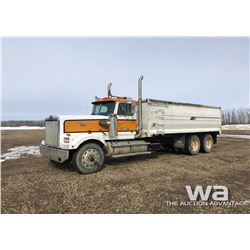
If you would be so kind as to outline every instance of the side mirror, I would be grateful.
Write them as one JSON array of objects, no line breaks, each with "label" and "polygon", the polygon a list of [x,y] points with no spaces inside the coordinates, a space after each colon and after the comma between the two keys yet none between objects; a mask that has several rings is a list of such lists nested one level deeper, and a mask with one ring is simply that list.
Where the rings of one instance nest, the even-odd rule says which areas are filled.
[{"label": "side mirror", "polygon": [[136,102],[132,102],[132,106],[131,104],[132,107],[131,108],[132,114],[135,114],[137,105]]}]

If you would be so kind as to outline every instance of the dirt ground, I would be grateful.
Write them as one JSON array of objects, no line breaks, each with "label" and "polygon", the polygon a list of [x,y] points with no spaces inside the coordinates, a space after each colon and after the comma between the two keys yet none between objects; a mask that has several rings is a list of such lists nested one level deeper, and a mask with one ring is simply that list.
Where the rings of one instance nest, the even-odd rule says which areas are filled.
[{"label": "dirt ground", "polygon": [[[224,185],[229,188],[229,201],[239,201],[250,200],[250,140],[220,138],[218,143],[210,154],[201,153],[196,156],[188,156],[180,153],[166,152],[160,152],[147,156],[133,157],[106,161],[103,171],[90,175],[80,175],[70,166],[54,166],[44,158],[32,156],[17,160],[8,160],[2,163],[1,179],[1,213],[8,213],[250,213],[250,204],[238,206],[203,206],[191,205],[187,206],[169,205],[169,201],[176,202],[189,201],[185,186],[205,185]],[[25,145],[27,146],[38,145],[44,137],[44,130],[28,130],[24,131],[2,131],[2,153],[6,152],[8,148]]]}]

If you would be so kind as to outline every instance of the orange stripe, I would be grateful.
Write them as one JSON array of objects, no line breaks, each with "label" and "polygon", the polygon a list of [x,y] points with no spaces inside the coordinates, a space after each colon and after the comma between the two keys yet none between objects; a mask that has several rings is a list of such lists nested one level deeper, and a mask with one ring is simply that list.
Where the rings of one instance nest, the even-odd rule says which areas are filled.
[{"label": "orange stripe", "polygon": [[137,124],[136,120],[119,120],[118,118],[118,130],[119,132],[124,131],[136,131],[137,129]]},{"label": "orange stripe", "polygon": [[[99,121],[101,120],[66,120],[64,123],[64,132],[67,133],[74,133],[79,132],[77,133],[86,132],[90,133],[93,132],[106,132],[108,131],[108,127],[106,127],[100,126]],[[118,118],[118,132],[131,131],[136,131],[137,127],[137,125],[136,120],[119,120]]]}]

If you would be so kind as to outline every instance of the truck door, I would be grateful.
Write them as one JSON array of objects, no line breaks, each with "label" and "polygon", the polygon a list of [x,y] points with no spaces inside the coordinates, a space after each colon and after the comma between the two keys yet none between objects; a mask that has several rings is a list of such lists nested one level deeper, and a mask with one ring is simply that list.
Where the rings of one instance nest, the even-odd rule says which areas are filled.
[{"label": "truck door", "polygon": [[136,133],[137,125],[136,118],[134,110],[133,112],[132,102],[119,102],[117,110],[118,126],[118,136],[126,136],[126,135],[130,136]]}]

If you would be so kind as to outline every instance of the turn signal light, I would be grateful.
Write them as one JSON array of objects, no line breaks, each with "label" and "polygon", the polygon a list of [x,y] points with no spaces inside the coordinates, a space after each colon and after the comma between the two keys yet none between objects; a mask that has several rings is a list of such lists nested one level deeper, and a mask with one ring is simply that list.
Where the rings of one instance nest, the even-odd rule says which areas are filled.
[{"label": "turn signal light", "polygon": [[69,143],[70,139],[71,138],[65,137],[64,138],[64,143]]}]

